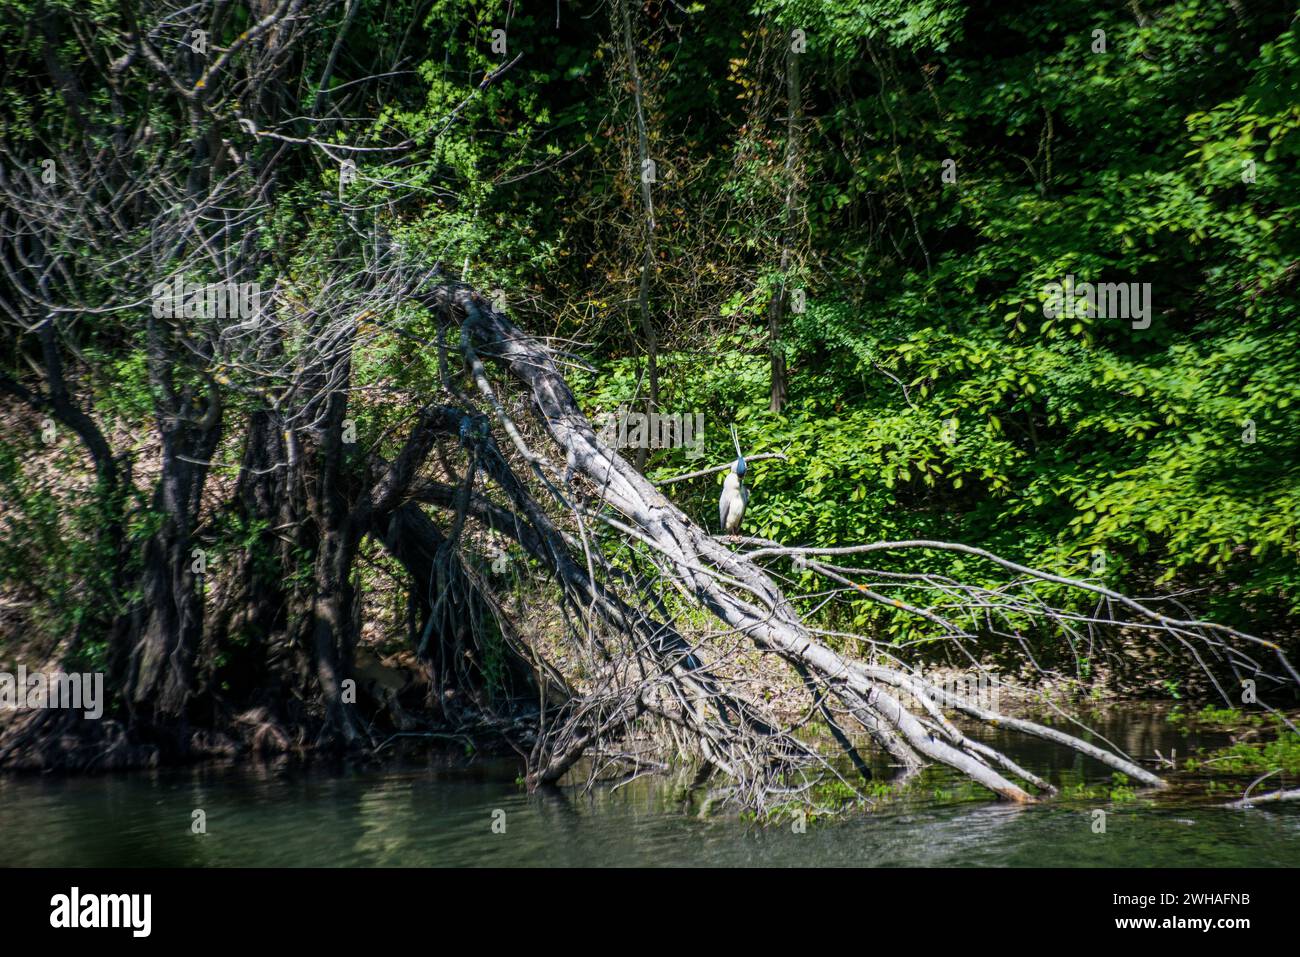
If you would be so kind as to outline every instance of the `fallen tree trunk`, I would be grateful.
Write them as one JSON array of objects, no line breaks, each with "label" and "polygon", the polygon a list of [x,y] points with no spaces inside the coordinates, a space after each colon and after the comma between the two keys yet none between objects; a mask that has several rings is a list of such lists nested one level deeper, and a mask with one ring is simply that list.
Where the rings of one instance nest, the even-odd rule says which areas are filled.
[{"label": "fallen tree trunk", "polygon": [[[443,283],[415,294],[436,320],[438,369],[443,387],[407,419],[407,435],[394,455],[344,456],[341,435],[350,366],[334,356],[328,384],[307,391],[309,409],[334,396],[321,428],[285,429],[283,442],[255,432],[256,448],[243,458],[240,487],[253,492],[246,514],[291,533],[284,541],[264,535],[272,562],[259,585],[251,558],[232,563],[219,613],[207,616],[203,662],[229,649],[232,628],[255,632],[240,679],[223,693],[210,663],[200,669],[211,708],[194,709],[197,735],[222,734],[219,715],[235,715],[264,741],[373,749],[383,727],[347,693],[359,627],[353,568],[365,538],[381,544],[403,570],[411,618],[411,648],[431,690],[417,722],[434,735],[476,728],[501,736],[527,758],[530,787],[559,783],[583,765],[588,776],[689,766],[715,787],[706,804],[722,799],[760,812],[818,803],[816,784],[834,778],[865,798],[861,782],[875,772],[859,750],[868,739],[905,778],[931,764],[945,765],[1009,802],[1026,803],[1054,794],[1054,785],[977,737],[979,727],[996,727],[1046,740],[1156,789],[1164,782],[1109,742],[943,692],[897,644],[817,628],[816,609],[777,583],[792,570],[829,585],[822,594],[850,596],[913,617],[984,675],[984,638],[1022,642],[1026,629],[1053,629],[1066,644],[1093,647],[1107,631],[1161,641],[1217,664],[1220,672],[1294,690],[1297,672],[1277,647],[1243,632],[1174,615],[1098,585],[1031,568],[971,546],[928,540],[868,543],[844,548],[802,548],[757,538],[713,536],[597,435],[563,377],[557,356],[466,285]],[[528,586],[549,600],[538,609],[562,627],[535,628],[510,610],[480,561],[488,536],[512,540],[548,581]],[[1011,577],[1002,585],[981,587],[935,574],[834,565],[842,556],[959,552]],[[46,765],[44,720],[0,747],[0,762],[32,745],[34,766]],[[285,558],[300,551],[314,560],[302,586],[274,585],[294,568]],[[134,761],[130,728],[98,738],[123,762]],[[1052,600],[1046,589],[1075,591],[1099,607],[1084,613]],[[355,319],[341,314],[337,338],[347,354],[357,346]],[[411,737],[416,703],[408,700],[392,727]],[[780,681],[797,707],[781,709],[765,699]],[[379,296],[390,305],[413,293],[401,284]],[[256,600],[268,581],[283,612]]]},{"label": "fallen tree trunk", "polygon": [[[469,290],[458,290],[442,306],[454,305],[466,313],[465,326],[486,351],[496,352],[517,378],[528,385],[552,439],[563,449],[571,466],[600,488],[601,499],[634,524],[633,534],[665,558],[670,578],[682,592],[694,598],[732,628],[750,637],[761,650],[773,652],[816,677],[873,738],[907,766],[916,767],[924,757],[951,765],[1003,797],[1020,802],[1030,802],[1031,796],[988,764],[985,757],[959,737],[955,743],[936,735],[853,663],[813,640],[780,590],[759,568],[745,561],[698,527],[634,468],[600,442],[547,351]],[[531,458],[537,454],[521,448]]]},{"label": "fallen tree trunk", "polygon": [[1247,809],[1262,804],[1300,800],[1300,789],[1292,789],[1265,793],[1254,798],[1247,797],[1222,805],[1230,809]]},{"label": "fallen tree trunk", "polygon": [[[888,650],[876,647],[864,662],[832,648],[802,618],[759,560],[785,560],[825,575],[866,596],[947,626],[956,645],[975,637],[934,611],[882,597],[821,562],[809,562],[800,550],[751,539],[721,539],[706,532],[598,436],[582,412],[550,351],[469,287],[447,284],[420,296],[446,329],[458,329],[467,370],[491,419],[509,439],[525,480],[493,445],[490,473],[515,504],[515,515],[475,499],[476,518],[516,538],[563,586],[573,610],[610,628],[640,637],[630,647],[642,675],[614,677],[571,707],[568,723],[534,754],[530,783],[554,782],[585,753],[610,747],[643,715],[653,715],[695,735],[706,762],[731,777],[731,796],[751,806],[767,807],[807,787],[805,773],[829,768],[772,716],[729,690],[737,682],[722,676],[716,638],[698,648],[673,624],[663,604],[669,595],[706,609],[733,635],[744,636],[760,654],[776,656],[802,677],[842,749],[854,747],[841,722],[857,726],[907,771],[932,762],[948,765],[1006,800],[1025,803],[1052,792],[1052,785],[954,726],[941,705],[978,721],[1042,738],[1092,758],[1151,788],[1164,783],[1116,748],[962,701],[945,701],[943,693]],[[1195,641],[1227,654],[1234,671],[1290,683],[1296,672],[1278,649],[1279,675],[1269,672],[1240,647],[1269,643],[1211,624],[1166,617],[1134,599],[1099,589],[1131,616],[1111,618],[1107,625],[1157,628],[1185,645]],[[655,576],[655,598],[629,602],[619,597],[615,572],[591,538],[601,526],[638,554]],[[554,458],[530,446],[523,427],[508,411],[479,354],[489,357],[527,391],[537,422],[554,448]],[[1032,614],[1061,627],[1068,634],[1101,622],[1081,620],[1024,592],[1009,601],[1001,613]],[[1096,585],[1026,568],[979,551],[1002,567],[1032,580],[1096,591]],[[945,595],[957,588],[975,606],[990,593],[938,579],[917,583]],[[581,536],[562,532],[540,503],[547,500],[572,519]],[[882,543],[864,548],[964,548],[947,542]],[[651,600],[662,610],[658,618],[646,610]],[[645,594],[644,573],[631,583]],[[760,546],[746,554],[736,543]],[[675,704],[665,707],[665,687]]]}]

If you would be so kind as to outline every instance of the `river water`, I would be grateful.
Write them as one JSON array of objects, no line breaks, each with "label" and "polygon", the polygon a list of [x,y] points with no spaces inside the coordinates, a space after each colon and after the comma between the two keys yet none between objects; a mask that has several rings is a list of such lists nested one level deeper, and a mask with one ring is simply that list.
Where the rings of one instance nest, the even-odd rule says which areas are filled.
[{"label": "river water", "polygon": [[[659,779],[642,778],[620,788],[568,789],[529,796],[517,782],[521,766],[515,760],[436,757],[390,769],[291,766],[200,767],[91,777],[0,776],[0,864],[7,866],[424,866],[718,865],[885,866],[1300,866],[1300,806],[1234,811],[1215,806],[1239,794],[1240,788],[1208,796],[1203,781],[1182,776],[1171,791],[1114,801],[1108,793],[1023,808],[988,801],[943,772],[930,772],[906,799],[795,830],[790,824],[761,826],[732,816],[695,817],[674,801],[679,792]],[[1157,709],[1127,709],[1106,713],[1094,725],[1135,758],[1177,749],[1179,759],[1219,739],[1181,735]],[[1109,783],[1110,770],[1040,742],[1003,732],[987,738],[1033,770],[1065,785]],[[205,812],[206,834],[192,833],[196,809]],[[1094,831],[1096,809],[1106,810],[1104,834]]]}]

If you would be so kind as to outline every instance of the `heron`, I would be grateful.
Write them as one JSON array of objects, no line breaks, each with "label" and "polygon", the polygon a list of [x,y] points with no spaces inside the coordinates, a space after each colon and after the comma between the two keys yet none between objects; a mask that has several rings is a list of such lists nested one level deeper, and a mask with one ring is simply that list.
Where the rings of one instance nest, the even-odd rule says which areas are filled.
[{"label": "heron", "polygon": [[737,453],[737,457],[725,479],[722,493],[719,502],[719,512],[721,528],[729,535],[734,536],[740,526],[749,498],[749,490],[745,488],[742,481],[746,471],[746,463],[740,448],[735,429],[732,425],[731,432]]}]

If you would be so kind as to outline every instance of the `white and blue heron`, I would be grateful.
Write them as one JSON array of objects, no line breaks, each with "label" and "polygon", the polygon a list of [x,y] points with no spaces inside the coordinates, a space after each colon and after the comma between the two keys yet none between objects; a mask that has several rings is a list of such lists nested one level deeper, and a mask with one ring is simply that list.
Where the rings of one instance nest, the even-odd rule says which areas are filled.
[{"label": "white and blue heron", "polygon": [[739,529],[749,498],[749,490],[743,486],[743,477],[746,471],[746,464],[733,426],[731,431],[737,454],[737,457],[725,479],[719,504],[720,527],[729,535],[734,535]]}]

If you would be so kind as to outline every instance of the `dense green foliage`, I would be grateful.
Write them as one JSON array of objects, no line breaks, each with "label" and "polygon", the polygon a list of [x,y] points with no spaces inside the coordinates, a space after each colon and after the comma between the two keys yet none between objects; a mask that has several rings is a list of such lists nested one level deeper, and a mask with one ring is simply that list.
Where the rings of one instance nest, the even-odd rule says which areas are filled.
[{"label": "dense green foliage", "polygon": [[[985,546],[1006,556],[1141,591],[1203,589],[1183,599],[1199,611],[1287,638],[1300,614],[1300,400],[1300,223],[1300,30],[1290,3],[961,2],[957,0],[749,0],[633,7],[636,48],[656,182],[658,268],[649,298],[660,340],[661,409],[705,415],[709,464],[729,457],[728,423],[737,423],[746,452],[785,452],[754,467],[747,531],[789,543],[836,545],[884,539],[939,538]],[[395,180],[408,185],[384,222],[394,236],[484,289],[500,289],[523,325],[570,343],[594,371],[572,370],[592,415],[642,400],[645,362],[634,315],[642,230],[629,66],[607,5],[520,13],[504,0],[362,0],[330,85],[343,91],[381,62],[405,64],[348,106],[365,120],[337,126],[337,140],[364,145],[397,134],[414,146],[390,167],[369,159],[349,198],[383,205]],[[0,435],[0,495],[10,510],[0,569],[57,608],[70,603],[60,582],[92,579],[96,559],[48,515],[53,502],[17,464],[37,446],[32,435]],[[285,274],[310,286],[314,252],[346,225],[337,207],[338,169],[322,166],[281,185],[268,219]],[[149,389],[135,333],[127,323],[84,341],[99,414],[125,424],[148,417]],[[1045,316],[1045,286],[1070,274],[1082,281],[1151,283],[1150,327],[1115,318]],[[767,317],[784,240],[795,250],[788,284],[805,290],[807,307],[786,317],[791,402],[779,413],[769,411]],[[436,361],[382,335],[356,360],[357,383],[418,391],[437,382]],[[785,230],[786,43],[795,28],[807,35],[801,70],[805,120],[794,166],[797,226]],[[44,137],[58,132],[58,100],[47,90],[38,109],[23,93],[5,93],[5,136],[38,112]],[[357,405],[361,444],[389,442],[403,407],[376,399]],[[718,485],[708,479],[672,486],[675,498],[711,525]],[[698,467],[678,449],[650,456],[658,477]],[[31,37],[11,23],[4,46],[36,62]],[[241,543],[251,532],[224,519],[205,531]],[[978,578],[975,563],[946,560],[931,566]],[[508,53],[492,51],[492,29],[508,24]],[[520,59],[488,85],[484,73]],[[15,347],[3,359],[21,373]]]},{"label": "dense green foliage", "polygon": [[[704,364],[695,349],[670,366],[677,404],[708,410],[712,423],[740,422],[749,449],[786,449],[790,461],[755,468],[751,528],[784,541],[839,545],[882,538],[936,537],[979,543],[1009,555],[1139,588],[1210,587],[1191,602],[1222,616],[1286,634],[1285,618],[1300,609],[1296,530],[1300,515],[1300,412],[1297,408],[1297,203],[1300,194],[1300,31],[1284,6],[1240,22],[1227,4],[1181,3],[1145,9],[1145,22],[1090,4],[791,4],[764,5],[778,24],[807,27],[812,133],[803,154],[808,230],[803,269],[809,306],[789,330],[793,404],[779,417],[766,411],[766,362],[749,329],[706,343],[716,358]],[[1118,318],[1045,318],[1042,287],[1069,274],[1094,281],[1151,282],[1154,307],[1149,329]],[[767,303],[762,261],[754,263],[751,284],[720,310],[757,318]],[[726,189],[742,164],[706,161]],[[1106,53],[1092,53],[1093,29],[1106,30]],[[956,160],[956,183],[940,179],[946,158]],[[727,444],[721,426],[710,436],[721,455]],[[627,367],[610,381],[632,383]]]}]

